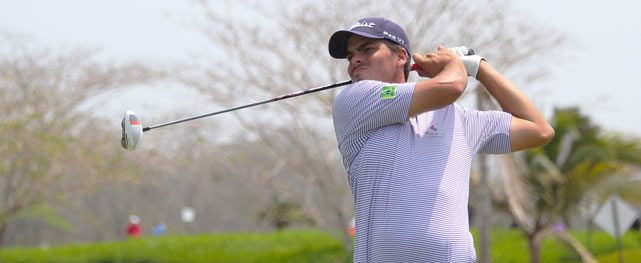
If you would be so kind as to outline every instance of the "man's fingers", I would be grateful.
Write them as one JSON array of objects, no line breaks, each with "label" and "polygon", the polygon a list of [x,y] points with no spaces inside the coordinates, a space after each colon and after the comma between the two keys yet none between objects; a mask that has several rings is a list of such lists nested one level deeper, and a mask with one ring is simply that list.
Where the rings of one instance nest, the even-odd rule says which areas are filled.
[{"label": "man's fingers", "polygon": [[412,56],[414,60],[414,61],[418,62],[422,62],[425,61],[425,57],[417,53],[414,53]]},{"label": "man's fingers", "polygon": [[[413,53],[415,54],[412,54],[412,57],[415,62],[415,64],[413,64],[410,66],[410,70],[413,71],[417,71],[417,73],[420,69],[422,72],[422,68],[417,64],[421,63],[421,64],[426,60],[425,57],[417,53]],[[420,76],[420,73],[419,74]]]},{"label": "man's fingers", "polygon": [[433,52],[425,55],[425,56],[415,53],[412,55],[414,60],[417,63],[411,66],[412,70],[416,71],[421,77],[432,77],[440,71],[436,68],[435,59],[438,56]]},{"label": "man's fingers", "polygon": [[412,56],[413,59],[416,60],[420,58],[421,56],[421,55],[417,53],[413,53]]}]

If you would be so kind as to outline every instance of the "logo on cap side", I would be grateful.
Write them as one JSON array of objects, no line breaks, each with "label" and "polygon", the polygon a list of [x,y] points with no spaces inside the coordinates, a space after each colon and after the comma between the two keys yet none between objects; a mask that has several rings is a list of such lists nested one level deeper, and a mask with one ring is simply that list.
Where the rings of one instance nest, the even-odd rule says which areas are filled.
[{"label": "logo on cap side", "polygon": [[388,32],[387,31],[383,31],[383,34],[387,37],[396,42],[401,44],[405,44],[405,40],[400,37],[398,37],[395,35],[391,34]]},{"label": "logo on cap side", "polygon": [[372,22],[369,23],[365,21],[361,23],[362,22],[357,21],[357,22],[353,24],[350,28],[350,30],[351,30],[357,27],[367,27],[371,28],[375,26],[376,26],[376,24]]}]

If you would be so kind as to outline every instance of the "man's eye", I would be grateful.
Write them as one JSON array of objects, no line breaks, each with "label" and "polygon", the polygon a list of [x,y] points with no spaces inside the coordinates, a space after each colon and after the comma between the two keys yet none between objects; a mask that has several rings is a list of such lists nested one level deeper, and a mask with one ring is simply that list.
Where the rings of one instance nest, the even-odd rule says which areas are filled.
[{"label": "man's eye", "polygon": [[352,55],[349,55],[345,57],[348,59],[346,60],[351,61],[352,59]]}]

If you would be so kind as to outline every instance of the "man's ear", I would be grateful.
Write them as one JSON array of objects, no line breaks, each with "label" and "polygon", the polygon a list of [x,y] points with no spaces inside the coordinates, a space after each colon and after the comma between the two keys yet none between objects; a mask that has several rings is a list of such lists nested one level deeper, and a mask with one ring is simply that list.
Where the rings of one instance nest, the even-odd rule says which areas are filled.
[{"label": "man's ear", "polygon": [[401,51],[400,49],[398,53],[397,51],[397,62],[402,65],[405,65],[408,61],[410,59],[408,53],[406,49],[401,47]]}]

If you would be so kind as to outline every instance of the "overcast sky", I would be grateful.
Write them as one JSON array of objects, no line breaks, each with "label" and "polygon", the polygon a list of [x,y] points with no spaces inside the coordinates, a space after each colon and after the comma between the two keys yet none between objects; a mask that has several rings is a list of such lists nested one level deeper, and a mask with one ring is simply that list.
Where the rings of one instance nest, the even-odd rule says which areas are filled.
[{"label": "overcast sky", "polygon": [[[545,96],[533,99],[548,112],[555,106],[577,105],[607,130],[625,132],[641,136],[641,111],[635,105],[641,104],[641,84],[638,77],[641,73],[641,15],[637,14],[641,7],[641,2],[621,0],[602,1],[556,0],[516,0],[511,2],[514,9],[525,14],[524,19],[530,19],[549,27],[567,36],[569,41],[567,48],[572,48],[573,60],[559,63],[564,72],[557,72],[542,84],[546,89]],[[191,1],[163,0],[112,0],[108,1],[66,0],[51,1],[24,0],[18,1],[0,0],[0,33],[18,34],[32,39],[46,47],[54,48],[92,47],[100,49],[103,56],[117,60],[129,60],[142,59],[160,63],[187,58],[207,49],[207,41],[188,27],[190,19],[198,14],[197,9]],[[172,105],[180,107],[193,104],[193,96],[183,95],[186,99],[174,101]],[[130,108],[135,101],[120,100],[114,103],[129,104],[125,106],[116,105],[123,109]],[[149,99],[142,108],[158,107]]]}]

